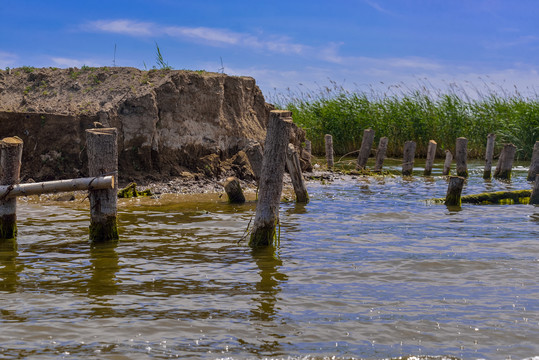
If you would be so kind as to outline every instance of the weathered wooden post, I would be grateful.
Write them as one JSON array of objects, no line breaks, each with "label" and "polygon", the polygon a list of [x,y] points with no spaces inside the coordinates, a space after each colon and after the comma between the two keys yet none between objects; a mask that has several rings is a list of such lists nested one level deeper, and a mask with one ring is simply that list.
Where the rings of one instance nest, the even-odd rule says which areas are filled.
[{"label": "weathered wooden post", "polygon": [[448,188],[445,201],[445,206],[461,206],[461,197],[463,186],[465,181],[465,177],[454,176],[450,176],[449,181]]},{"label": "weathered wooden post", "polygon": [[425,176],[430,176],[432,172],[433,165],[435,158],[437,145],[436,141],[430,139],[427,150],[427,155],[424,173]]},{"label": "weathered wooden post", "polygon": [[[23,145],[23,141],[17,137],[8,137],[0,140],[0,184],[5,185],[15,185],[19,182]],[[0,239],[11,239],[15,238],[17,234],[16,217],[16,197],[10,198],[3,196],[0,200]]]},{"label": "weathered wooden post", "polygon": [[442,175],[449,175],[450,173],[451,163],[453,159],[453,156],[449,149],[445,151],[445,156],[444,167]]},{"label": "weathered wooden post", "polygon": [[258,248],[272,245],[274,237],[276,236],[276,227],[279,221],[279,205],[282,191],[286,154],[286,149],[289,142],[289,136],[292,120],[290,111],[277,110],[273,110],[270,114],[265,142],[264,151],[263,162],[259,188],[258,200],[253,228],[250,237],[249,246],[253,248]]},{"label": "weathered wooden post", "polygon": [[413,141],[406,141],[404,145],[404,149],[402,169],[402,175],[405,176],[411,176],[413,171],[415,155],[416,145],[417,144]]},{"label": "weathered wooden post", "polygon": [[374,169],[373,171],[375,172],[379,172],[382,170],[384,159],[385,161],[386,150],[387,152],[388,138],[386,137],[381,137],[379,141],[378,148],[376,153],[376,157]]},{"label": "weathered wooden post", "polygon": [[516,150],[516,146],[512,144],[504,144],[502,151],[498,160],[494,175],[494,178],[499,179],[506,180],[510,180],[511,178],[512,167]]},{"label": "weathered wooden post", "polygon": [[224,184],[224,188],[230,203],[245,203],[246,200],[241,187],[240,181],[235,177],[228,177]]},{"label": "weathered wooden post", "polygon": [[496,134],[492,133],[487,135],[487,143],[485,157],[485,165],[483,177],[485,179],[489,179],[491,178],[492,168],[492,164]]},{"label": "weathered wooden post", "polygon": [[456,149],[455,153],[456,165],[456,170],[457,176],[468,177],[467,162],[467,142],[468,142],[467,138],[459,137],[456,141]]},{"label": "weathered wooden post", "polygon": [[308,156],[312,156],[312,143],[311,141],[306,139],[305,142],[305,151],[310,155]]},{"label": "weathered wooden post", "polygon": [[332,135],[326,133],[325,138],[325,150],[326,154],[327,166],[328,169],[332,169],[334,165],[333,146]]},{"label": "weathered wooden post", "polygon": [[[114,187],[111,189],[89,190],[90,208],[91,217],[90,222],[89,233],[90,241],[94,242],[98,242],[118,240],[119,237],[117,225],[117,202],[118,182],[114,180]],[[118,174],[117,128],[96,128],[96,129],[86,129],[86,139],[88,159],[89,176],[99,176],[112,175],[117,178]]]},{"label": "weathered wooden post", "polygon": [[539,174],[539,141],[536,141],[534,145],[531,162],[528,173],[527,181],[534,181],[536,175]]},{"label": "weathered wooden post", "polygon": [[371,129],[365,129],[363,135],[362,141],[359,153],[357,160],[357,169],[365,169],[371,150],[373,143],[374,139],[375,131]]},{"label": "weathered wooden post", "polygon": [[288,144],[286,160],[286,165],[290,175],[293,186],[296,196],[296,203],[308,203],[309,198],[304,179],[302,174],[300,161],[297,153],[295,149],[293,144]]},{"label": "weathered wooden post", "polygon": [[534,185],[530,198],[529,204],[534,205],[539,205],[539,174],[536,174]]}]

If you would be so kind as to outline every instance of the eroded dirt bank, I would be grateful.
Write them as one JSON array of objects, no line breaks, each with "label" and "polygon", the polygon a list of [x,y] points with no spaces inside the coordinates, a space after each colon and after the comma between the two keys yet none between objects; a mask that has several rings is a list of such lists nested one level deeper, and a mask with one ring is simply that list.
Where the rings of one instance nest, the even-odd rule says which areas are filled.
[{"label": "eroded dirt bank", "polygon": [[[0,137],[18,136],[24,140],[23,160],[21,177],[23,181],[31,178],[37,181],[83,176],[87,175],[87,162],[85,148],[85,129],[100,126],[118,128],[120,182],[124,183],[134,180],[141,182],[160,181],[182,178],[186,180],[213,179],[234,175],[246,180],[253,180],[256,175],[261,145],[264,140],[267,120],[272,106],[267,104],[253,78],[229,76],[215,73],[167,70],[142,71],[134,68],[73,68],[67,69],[47,68],[41,69],[25,67],[0,72]],[[299,147],[304,138],[303,130],[295,128],[291,141]]]}]

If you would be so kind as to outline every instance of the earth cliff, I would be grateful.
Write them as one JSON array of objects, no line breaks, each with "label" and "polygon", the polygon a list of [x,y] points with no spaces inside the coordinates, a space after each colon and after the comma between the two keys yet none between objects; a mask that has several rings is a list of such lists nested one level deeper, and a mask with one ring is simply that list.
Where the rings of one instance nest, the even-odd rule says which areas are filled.
[{"label": "earth cliff", "polygon": [[[155,181],[180,176],[195,176],[218,177],[234,175],[241,178],[254,179],[260,156],[260,145],[264,142],[267,119],[272,106],[266,103],[253,78],[198,71],[157,70],[143,71],[132,68],[71,68],[67,69],[23,67],[0,72],[0,137],[19,136],[24,142],[21,180],[32,178],[37,181],[88,175],[85,147],[85,129],[100,126],[118,128],[119,166],[120,181],[143,180]],[[303,131],[295,127],[291,141],[298,147],[304,139]]]}]

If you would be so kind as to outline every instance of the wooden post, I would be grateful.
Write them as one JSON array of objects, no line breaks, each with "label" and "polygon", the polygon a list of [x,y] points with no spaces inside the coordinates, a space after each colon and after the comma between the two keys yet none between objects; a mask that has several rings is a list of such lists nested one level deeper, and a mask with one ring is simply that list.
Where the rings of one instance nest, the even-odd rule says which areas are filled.
[{"label": "wooden post", "polygon": [[429,176],[431,175],[436,152],[437,144],[434,140],[430,140],[428,145],[426,162],[425,167],[424,174],[425,176]]},{"label": "wooden post", "polygon": [[387,152],[388,138],[386,137],[382,137],[379,141],[378,148],[376,154],[376,158],[375,163],[374,172],[379,172],[382,170],[384,159],[385,161],[386,150]]},{"label": "wooden post", "polygon": [[374,139],[375,131],[371,129],[365,129],[363,135],[362,141],[359,153],[357,160],[357,169],[365,169],[368,159],[370,155]]},{"label": "wooden post", "polygon": [[536,174],[534,185],[530,198],[529,204],[534,205],[539,205],[539,174]]},{"label": "wooden post", "polygon": [[308,156],[312,156],[312,143],[311,141],[306,139],[305,142],[305,151],[310,155]]},{"label": "wooden post", "polygon": [[272,110],[270,114],[265,142],[262,171],[261,175],[256,213],[252,231],[250,237],[249,246],[253,248],[258,248],[272,245],[276,234],[276,227],[279,221],[279,205],[281,197],[286,155],[286,149],[289,142],[289,137],[292,120],[290,111],[276,110]]},{"label": "wooden post", "polygon": [[300,161],[297,152],[292,144],[288,144],[286,161],[286,165],[290,175],[293,186],[296,196],[296,203],[308,203],[309,199],[304,179],[302,174]]},{"label": "wooden post", "polygon": [[453,159],[453,156],[450,150],[446,150],[445,153],[446,157],[445,155],[444,167],[442,175],[449,175],[450,173],[451,163]]},{"label": "wooden post", "polygon": [[405,176],[411,176],[413,171],[415,154],[416,147],[416,143],[413,141],[406,141],[404,145],[404,149],[402,169],[402,175]]},{"label": "wooden post", "polygon": [[492,133],[487,135],[487,142],[485,158],[485,165],[483,177],[485,179],[489,179],[491,178],[492,168],[492,164],[496,134]]},{"label": "wooden post", "polygon": [[534,145],[531,162],[529,169],[527,180],[530,181],[534,181],[536,175],[539,174],[539,141],[536,141]]},{"label": "wooden post", "polygon": [[449,181],[448,188],[445,201],[445,205],[450,206],[461,206],[461,196],[464,183],[465,179],[464,177],[454,176],[450,176]]},{"label": "wooden post", "polygon": [[245,203],[246,200],[241,187],[240,182],[236,177],[228,177],[224,184],[224,188],[228,197],[230,203]]},{"label": "wooden post", "polygon": [[[90,208],[91,218],[89,230],[90,241],[95,242],[100,242],[116,240],[119,238],[117,224],[117,198],[118,186],[116,180],[112,189],[89,190]],[[111,175],[117,178],[118,172],[117,128],[97,128],[86,130],[86,139],[88,159],[89,176],[100,176]]]},{"label": "wooden post", "polygon": [[[19,183],[23,145],[23,141],[17,137],[9,137],[1,140],[0,143],[0,184],[5,185],[15,185]],[[13,239],[17,236],[16,217],[16,198],[10,198],[2,197],[0,200],[0,239]]]},{"label": "wooden post", "polygon": [[502,151],[498,160],[494,175],[494,178],[499,179],[506,180],[510,180],[511,178],[512,167],[516,150],[516,146],[512,144],[504,144]]},{"label": "wooden post", "polygon": [[333,145],[332,136],[333,135],[327,134],[325,136],[325,149],[326,153],[327,167],[328,169],[332,169],[334,165],[333,149]]},{"label": "wooden post", "polygon": [[456,141],[456,150],[455,154],[456,164],[456,168],[457,176],[468,177],[467,162],[467,144],[468,140],[463,137],[459,137]]}]

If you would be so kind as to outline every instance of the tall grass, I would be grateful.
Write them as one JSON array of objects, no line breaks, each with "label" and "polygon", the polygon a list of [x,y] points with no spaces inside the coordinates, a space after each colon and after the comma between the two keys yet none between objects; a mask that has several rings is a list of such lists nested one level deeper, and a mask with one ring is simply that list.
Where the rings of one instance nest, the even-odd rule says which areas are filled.
[{"label": "tall grass", "polygon": [[306,90],[284,94],[275,94],[270,98],[278,107],[292,110],[294,121],[306,130],[308,139],[312,141],[314,153],[322,154],[324,150],[324,134],[331,134],[333,138],[335,153],[342,155],[359,149],[364,128],[371,128],[375,130],[377,140],[384,136],[389,137],[388,156],[400,156],[405,141],[412,140],[417,142],[417,155],[425,156],[429,140],[434,139],[438,144],[438,154],[442,155],[447,148],[453,152],[457,137],[466,137],[468,141],[468,150],[471,157],[483,157],[486,144],[487,135],[494,132],[497,136],[496,141],[498,149],[505,143],[513,143],[517,148],[516,159],[530,159],[534,143],[539,139],[539,96],[524,97],[516,91],[510,94],[489,90],[485,93],[479,91],[471,98],[464,89],[451,85],[446,92],[422,85],[417,89],[411,89],[400,86],[389,87],[387,92],[348,91],[332,81],[332,86],[313,91]]}]

